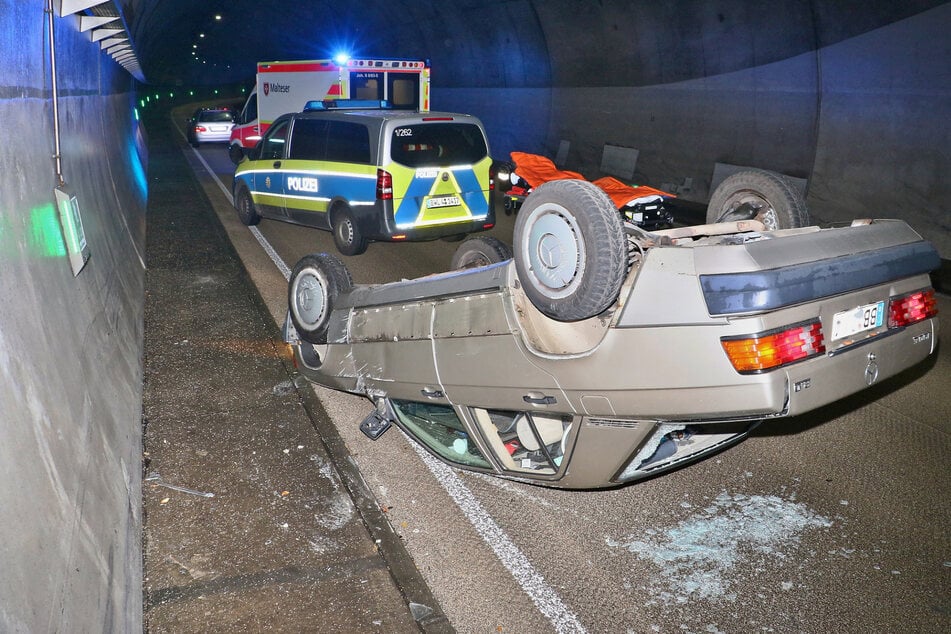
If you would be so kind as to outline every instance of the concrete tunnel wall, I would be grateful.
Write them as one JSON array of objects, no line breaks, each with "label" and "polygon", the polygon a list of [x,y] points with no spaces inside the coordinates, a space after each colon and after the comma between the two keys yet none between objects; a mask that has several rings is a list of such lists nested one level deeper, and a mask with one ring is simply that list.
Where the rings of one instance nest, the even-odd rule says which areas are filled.
[{"label": "concrete tunnel wall", "polygon": [[56,58],[62,140],[62,167],[66,182],[76,196],[91,257],[77,277],[73,277],[54,201],[55,174],[50,60],[43,0],[0,0],[0,119],[3,131],[0,149],[0,393],[0,632],[130,632],[142,629],[141,581],[141,419],[145,209],[146,194],[144,142],[134,121],[131,77],[77,30],[74,20],[55,18]]},{"label": "concrete tunnel wall", "polygon": [[[667,189],[689,200],[705,203],[718,181],[713,178],[716,164],[759,167],[806,180],[807,204],[817,222],[847,221],[857,217],[897,217],[906,220],[936,246],[944,259],[951,258],[951,80],[951,3],[870,1],[859,5],[825,0],[769,2],[679,0],[671,3],[627,1],[590,3],[550,1],[506,2],[493,6],[494,12],[462,7],[454,17],[435,12],[415,26],[423,35],[417,54],[433,58],[433,107],[475,113],[486,123],[494,156],[505,157],[514,149],[555,157],[562,141],[570,143],[565,167],[598,178],[605,143],[639,150],[633,181]],[[468,32],[451,26],[470,25],[470,38],[452,35]]]}]

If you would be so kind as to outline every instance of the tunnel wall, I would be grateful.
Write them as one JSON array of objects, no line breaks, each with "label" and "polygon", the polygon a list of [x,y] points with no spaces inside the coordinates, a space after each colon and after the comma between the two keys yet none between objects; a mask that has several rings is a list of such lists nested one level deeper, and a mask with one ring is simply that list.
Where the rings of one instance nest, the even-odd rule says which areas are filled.
[{"label": "tunnel wall", "polygon": [[748,166],[774,170],[805,181],[808,205],[815,219],[823,223],[870,216],[903,218],[937,246],[943,258],[951,258],[951,135],[947,121],[951,107],[951,3],[922,0],[899,3],[872,0],[858,4],[823,0],[758,3],[736,0],[659,3],[635,0],[594,3],[564,2],[499,2],[492,25],[479,24],[472,37],[491,45],[521,40],[521,46],[500,49],[501,62],[472,64],[465,52],[472,47],[441,36],[437,17],[424,33],[433,57],[433,107],[470,112],[485,120],[494,156],[505,157],[514,149],[554,156],[563,140],[570,144],[565,166],[596,179],[605,143],[638,150],[634,182],[665,188],[691,201],[706,202],[715,183],[715,166]]},{"label": "tunnel wall", "polygon": [[91,258],[74,278],[54,202],[55,172],[51,79],[44,1],[0,0],[0,117],[4,130],[0,157],[0,445],[0,632],[134,632],[142,628],[141,505],[141,411],[146,181],[144,145],[134,118],[131,78],[82,33],[71,18],[54,18],[62,145],[62,168],[66,183],[77,198]]}]

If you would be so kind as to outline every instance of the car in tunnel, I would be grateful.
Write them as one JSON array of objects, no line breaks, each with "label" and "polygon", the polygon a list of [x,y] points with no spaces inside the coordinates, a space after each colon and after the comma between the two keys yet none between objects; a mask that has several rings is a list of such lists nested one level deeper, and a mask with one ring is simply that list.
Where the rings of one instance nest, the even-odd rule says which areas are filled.
[{"label": "car in tunnel", "polygon": [[459,237],[493,228],[495,221],[492,163],[484,127],[476,117],[459,113],[389,110],[385,102],[361,102],[357,100],[310,101],[303,112],[283,115],[272,124],[259,143],[235,169],[233,197],[240,221],[251,226],[264,217],[331,230],[339,252],[351,256],[365,252],[370,241],[418,241]]},{"label": "car in tunnel", "polygon": [[929,273],[941,264],[935,249],[902,220],[857,220],[846,226],[769,229],[756,218],[649,232],[625,221],[604,192],[585,180],[559,180],[540,185],[528,196],[516,220],[512,252],[492,238],[480,235],[463,242],[453,270],[412,280],[375,285],[354,285],[345,264],[329,253],[311,254],[297,262],[289,282],[285,340],[292,344],[299,372],[315,383],[368,397],[376,406],[360,427],[373,439],[394,423],[441,460],[461,468],[554,487],[591,488],[614,486],[663,473],[705,457],[743,439],[760,421],[801,415],[868,388],[925,360],[936,350],[937,310]]},{"label": "car in tunnel", "polygon": [[194,147],[198,147],[203,143],[215,142],[220,143],[227,143],[235,123],[234,113],[229,107],[198,107],[186,124],[186,135],[189,143]]}]

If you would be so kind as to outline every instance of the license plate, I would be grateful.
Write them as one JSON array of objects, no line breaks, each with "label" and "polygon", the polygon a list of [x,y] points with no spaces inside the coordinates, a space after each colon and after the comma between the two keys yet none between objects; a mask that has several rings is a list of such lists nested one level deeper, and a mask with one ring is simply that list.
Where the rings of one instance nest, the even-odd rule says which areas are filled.
[{"label": "license plate", "polygon": [[882,301],[860,306],[853,309],[836,313],[833,317],[832,330],[832,339],[835,340],[851,336],[868,330],[872,330],[880,327],[884,324],[885,310],[885,303]]},{"label": "license plate", "polygon": [[442,196],[438,197],[429,198],[426,203],[427,208],[439,208],[460,205],[460,200],[458,196]]}]

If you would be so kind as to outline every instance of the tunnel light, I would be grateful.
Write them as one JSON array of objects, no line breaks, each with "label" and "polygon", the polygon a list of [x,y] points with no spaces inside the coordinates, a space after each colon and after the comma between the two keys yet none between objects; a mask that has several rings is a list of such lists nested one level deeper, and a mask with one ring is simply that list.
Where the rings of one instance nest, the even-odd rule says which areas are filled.
[{"label": "tunnel light", "polygon": [[222,20],[222,16],[220,14],[216,14],[214,17],[214,18],[216,21],[220,21]]}]

